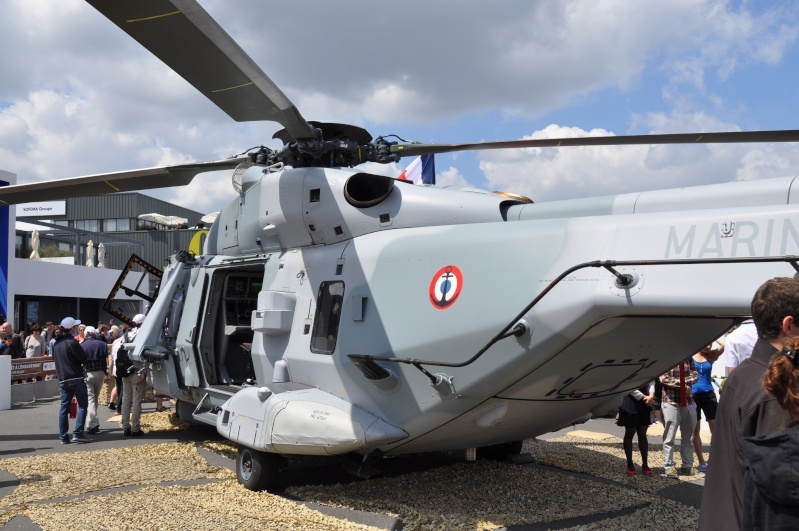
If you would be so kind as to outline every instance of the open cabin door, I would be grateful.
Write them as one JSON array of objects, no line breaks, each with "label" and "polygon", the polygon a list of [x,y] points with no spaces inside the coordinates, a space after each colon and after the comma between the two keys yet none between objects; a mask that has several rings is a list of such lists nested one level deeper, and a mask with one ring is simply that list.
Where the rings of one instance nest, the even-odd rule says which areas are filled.
[{"label": "open cabin door", "polygon": [[219,268],[211,271],[207,280],[206,299],[202,305],[203,312],[199,322],[198,351],[207,384],[213,386],[240,386],[249,380],[257,381],[251,356],[253,337],[251,322],[263,281],[263,264],[253,264],[242,267]]},{"label": "open cabin door", "polygon": [[[175,353],[179,364],[179,368],[185,387],[200,387],[203,381],[201,370],[198,361],[198,352],[196,343],[201,322],[200,318],[206,297],[208,278],[207,269],[196,267],[184,272],[186,277],[173,295],[172,307],[166,325],[165,334],[174,334],[175,342]],[[182,307],[182,314],[177,315],[177,305]],[[179,326],[174,328],[170,325],[174,322],[180,322]]]}]

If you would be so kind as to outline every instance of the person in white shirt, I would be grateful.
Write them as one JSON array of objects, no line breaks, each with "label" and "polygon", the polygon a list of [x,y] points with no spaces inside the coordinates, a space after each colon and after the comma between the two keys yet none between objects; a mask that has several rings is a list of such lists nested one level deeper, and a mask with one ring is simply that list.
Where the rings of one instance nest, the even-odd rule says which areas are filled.
[{"label": "person in white shirt", "polygon": [[753,320],[750,318],[743,322],[740,326],[728,335],[725,340],[725,363],[729,373],[733,370],[742,362],[750,357],[758,338],[758,332]]},{"label": "person in white shirt", "polygon": [[146,386],[145,374],[138,372],[129,357],[127,351],[121,347],[123,343],[132,343],[145,319],[145,314],[138,314],[131,319],[135,325],[126,331],[116,351],[116,373],[122,376],[123,383],[121,420],[124,428],[123,435],[135,437],[141,436],[145,434],[140,425],[141,406]]}]

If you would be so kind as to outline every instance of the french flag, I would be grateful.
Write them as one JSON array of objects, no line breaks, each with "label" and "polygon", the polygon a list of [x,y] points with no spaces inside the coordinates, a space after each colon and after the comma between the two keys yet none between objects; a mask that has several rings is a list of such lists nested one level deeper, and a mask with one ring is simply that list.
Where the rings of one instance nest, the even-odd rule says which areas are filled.
[{"label": "french flag", "polygon": [[435,168],[434,155],[422,155],[411,162],[408,166],[400,175],[397,179],[411,181],[416,185],[425,184],[435,185]]}]

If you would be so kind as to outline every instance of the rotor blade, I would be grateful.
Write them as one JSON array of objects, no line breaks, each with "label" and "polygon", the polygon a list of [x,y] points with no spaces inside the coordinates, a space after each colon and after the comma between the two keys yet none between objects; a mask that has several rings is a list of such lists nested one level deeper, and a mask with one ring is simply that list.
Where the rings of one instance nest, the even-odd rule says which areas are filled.
[{"label": "rotor blade", "polygon": [[295,106],[247,54],[195,0],[86,0],[94,7],[182,77],[236,121],[268,120],[278,122],[297,140],[315,139],[315,131],[302,117]]},{"label": "rotor blade", "polygon": [[244,157],[204,163],[195,163],[164,167],[159,167],[109,173],[0,187],[0,206],[39,201],[59,200],[69,197],[80,197],[185,185],[190,183],[196,175],[200,173],[234,168],[240,163],[250,159]]},{"label": "rotor blade", "polygon": [[391,151],[405,157],[473,150],[485,150],[523,148],[628,145],[685,144],[736,143],[795,142],[799,142],[799,130],[782,130],[779,131],[729,132],[668,134],[559,138],[552,138],[454,144],[409,144],[392,146]]}]

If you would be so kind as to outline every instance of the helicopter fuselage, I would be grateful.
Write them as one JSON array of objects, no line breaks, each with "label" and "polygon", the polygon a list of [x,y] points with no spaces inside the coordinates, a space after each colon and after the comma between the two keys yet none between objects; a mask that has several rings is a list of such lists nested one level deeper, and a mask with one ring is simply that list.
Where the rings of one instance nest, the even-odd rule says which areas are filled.
[{"label": "helicopter fuselage", "polygon": [[[749,182],[545,204],[529,204],[477,190],[416,186],[352,170],[312,168],[276,170],[254,165],[242,173],[240,198],[225,207],[207,238],[206,254],[189,263],[174,261],[165,274],[161,291],[136,342],[135,360],[148,350],[165,352],[164,360],[148,366],[156,389],[179,399],[184,415],[216,426],[224,436],[256,450],[292,454],[381,453],[392,454],[485,446],[529,438],[577,421],[609,401],[655,378],[722,334],[747,312],[752,293],[766,279],[795,272],[787,262],[754,262],[748,258],[798,254],[797,207],[788,203],[793,179],[773,179],[754,200]],[[517,324],[521,328],[474,357],[499,331]],[[621,262],[615,269],[590,264],[597,260]],[[520,316],[519,312],[544,292],[544,296]]]}]

